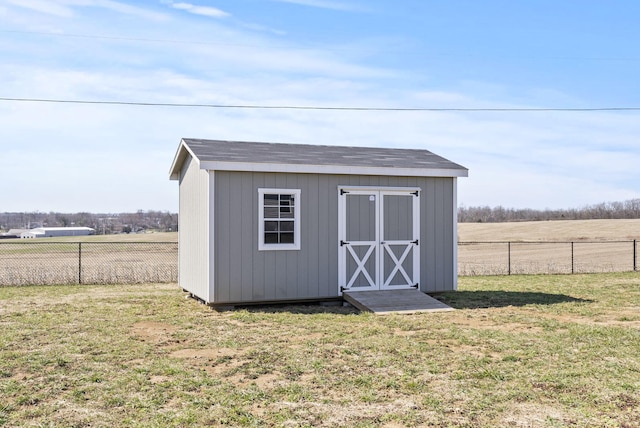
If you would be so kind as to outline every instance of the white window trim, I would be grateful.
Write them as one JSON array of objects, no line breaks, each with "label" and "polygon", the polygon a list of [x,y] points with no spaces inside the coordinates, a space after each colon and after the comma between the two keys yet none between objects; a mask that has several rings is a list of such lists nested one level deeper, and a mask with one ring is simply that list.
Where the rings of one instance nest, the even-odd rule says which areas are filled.
[{"label": "white window trim", "polygon": [[[259,211],[258,220],[258,251],[283,250],[301,250],[300,235],[300,225],[301,221],[300,214],[300,199],[301,189],[268,188],[258,188],[258,207]],[[294,195],[295,199],[294,210],[294,244],[264,244],[264,224],[265,220],[264,215],[264,194],[287,194]]]}]

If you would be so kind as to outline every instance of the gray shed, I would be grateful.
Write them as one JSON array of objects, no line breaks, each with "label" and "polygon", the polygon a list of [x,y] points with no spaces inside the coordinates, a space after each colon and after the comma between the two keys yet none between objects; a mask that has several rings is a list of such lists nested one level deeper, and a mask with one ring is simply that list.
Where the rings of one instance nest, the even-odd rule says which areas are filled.
[{"label": "gray shed", "polygon": [[179,285],[209,305],[227,305],[289,301],[318,301],[340,299],[345,291],[387,290],[417,288],[425,293],[457,290],[457,178],[468,176],[467,169],[426,150],[354,147],[182,139],[170,169],[170,179],[179,181]]}]

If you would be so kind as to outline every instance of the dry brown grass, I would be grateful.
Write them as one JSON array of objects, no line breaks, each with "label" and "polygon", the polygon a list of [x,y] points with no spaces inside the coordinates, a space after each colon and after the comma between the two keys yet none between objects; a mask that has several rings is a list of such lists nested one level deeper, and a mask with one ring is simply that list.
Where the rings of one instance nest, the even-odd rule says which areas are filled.
[{"label": "dry brown grass", "polygon": [[118,242],[84,241],[81,246],[77,241],[54,241],[46,239],[6,242],[0,242],[0,285],[40,285],[63,284],[101,284],[167,282],[177,282],[177,243],[149,242]]},{"label": "dry brown grass", "polygon": [[629,220],[580,220],[525,222],[493,223],[459,223],[458,228],[459,241],[465,242],[474,241],[572,241],[599,240],[640,240],[640,219],[633,219]]},{"label": "dry brown grass", "polygon": [[[579,220],[506,223],[461,223],[458,228],[460,244],[458,254],[458,270],[461,275],[528,274],[545,273],[582,273],[633,271],[634,265],[634,240],[640,240],[640,219],[635,220]],[[477,242],[473,244],[463,244],[466,242]]]}]

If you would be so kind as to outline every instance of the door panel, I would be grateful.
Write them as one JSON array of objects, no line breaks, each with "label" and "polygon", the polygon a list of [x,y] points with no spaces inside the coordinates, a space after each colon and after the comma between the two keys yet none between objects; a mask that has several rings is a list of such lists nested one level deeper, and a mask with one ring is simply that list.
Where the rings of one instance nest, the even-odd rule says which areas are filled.
[{"label": "door panel", "polygon": [[340,189],[339,202],[339,233],[340,237],[339,258],[339,283],[341,292],[350,289],[358,291],[417,287],[419,276],[419,192],[414,189],[401,190],[370,189],[346,189]]},{"label": "door panel", "polygon": [[343,255],[345,269],[342,282],[344,288],[361,291],[374,289],[378,289],[379,280],[378,275],[378,251],[379,232],[378,217],[378,202],[377,193],[368,191],[362,192],[355,191],[344,194],[344,211],[343,215],[344,231],[341,241],[341,248]]},{"label": "door panel", "polygon": [[413,244],[408,245],[404,243],[397,245],[391,245],[386,243],[382,246],[384,247],[383,266],[384,272],[383,277],[384,279],[383,288],[394,288],[410,286],[414,286],[413,275]]},{"label": "door panel", "polygon": [[413,195],[384,194],[383,197],[383,213],[384,223],[382,241],[400,240],[413,240],[413,224],[412,220],[413,212]]},{"label": "door panel", "polygon": [[[375,195],[365,194],[351,194],[346,195],[346,241],[374,241],[377,239],[376,222],[376,199]],[[373,202],[369,199],[373,197]]]},{"label": "door panel", "polygon": [[381,191],[381,214],[383,218],[381,234],[382,240],[380,244],[383,248],[381,260],[382,280],[380,289],[405,288],[414,287],[418,282],[414,262],[419,264],[419,257],[415,257],[419,252],[418,230],[419,226],[419,195],[411,192],[387,192]]},{"label": "door panel", "polygon": [[374,243],[359,244],[351,242],[347,247],[347,274],[346,276],[348,280],[346,288],[361,291],[371,288],[377,290],[377,280],[376,276],[377,266],[375,254],[376,248]]}]

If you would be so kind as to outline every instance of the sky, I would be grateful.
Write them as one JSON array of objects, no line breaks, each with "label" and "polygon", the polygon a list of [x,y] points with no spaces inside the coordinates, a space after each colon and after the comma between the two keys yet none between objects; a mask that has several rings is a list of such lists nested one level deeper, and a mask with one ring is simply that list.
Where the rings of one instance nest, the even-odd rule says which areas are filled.
[{"label": "sky", "polygon": [[[169,179],[169,169],[181,138],[427,149],[468,168],[470,177],[458,179],[458,205],[545,209],[579,208],[591,204],[640,198],[640,3],[636,0],[397,0],[157,0],[135,1],[99,0],[0,0],[0,212],[88,212],[111,213],[151,210],[178,212],[178,183]],[[373,111],[239,108],[234,106],[281,106],[379,108]],[[41,100],[143,103],[152,105],[62,103],[19,100]],[[158,106],[153,104],[217,105],[213,107]]]}]

